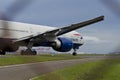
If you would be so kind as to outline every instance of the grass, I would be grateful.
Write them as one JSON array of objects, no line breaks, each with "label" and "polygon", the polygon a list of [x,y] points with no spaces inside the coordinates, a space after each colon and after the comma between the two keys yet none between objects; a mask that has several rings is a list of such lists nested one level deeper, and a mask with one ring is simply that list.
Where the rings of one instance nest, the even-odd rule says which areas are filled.
[{"label": "grass", "polygon": [[67,68],[63,69],[50,73],[43,75],[40,76],[33,79],[34,80],[119,80],[120,78],[120,59],[107,59],[109,60],[104,60],[92,62],[89,62],[82,64]]},{"label": "grass", "polygon": [[61,55],[52,55],[54,56],[48,55],[43,55],[31,56],[27,55],[25,56],[21,55],[23,56],[19,55],[9,55],[1,56],[0,59],[0,66],[10,65],[19,64],[30,63],[39,62],[48,61],[61,60],[75,59],[79,59],[82,57],[78,55],[79,56],[73,56],[69,54],[63,54]]}]

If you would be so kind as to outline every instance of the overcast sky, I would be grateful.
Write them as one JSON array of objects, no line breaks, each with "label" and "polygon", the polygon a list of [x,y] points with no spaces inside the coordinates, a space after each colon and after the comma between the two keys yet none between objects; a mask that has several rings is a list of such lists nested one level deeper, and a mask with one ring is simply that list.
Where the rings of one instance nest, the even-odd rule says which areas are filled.
[{"label": "overcast sky", "polygon": [[[0,12],[2,13],[6,13],[10,18],[11,16],[11,20],[14,21],[22,22],[34,24],[45,25],[51,26],[58,27],[66,26],[71,24],[83,21],[97,17],[103,15],[105,16],[105,20],[101,22],[88,26],[85,27],[77,30],[83,36],[85,40],[85,44],[81,47],[80,47],[79,51],[83,52],[102,53],[107,53],[116,50],[115,48],[118,48],[120,44],[120,20],[120,16],[115,14],[114,10],[111,10],[109,6],[103,2],[103,0],[62,0],[27,0],[20,4],[19,5],[14,2],[17,0],[0,0]],[[115,0],[119,3],[120,1],[120,0]],[[20,5],[22,6],[19,6]]]}]

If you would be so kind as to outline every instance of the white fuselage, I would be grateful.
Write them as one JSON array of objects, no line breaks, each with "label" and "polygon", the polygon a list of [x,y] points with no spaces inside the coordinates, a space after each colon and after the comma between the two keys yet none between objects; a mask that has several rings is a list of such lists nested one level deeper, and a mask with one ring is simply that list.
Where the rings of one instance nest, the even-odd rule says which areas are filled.
[{"label": "white fuselage", "polygon": [[[41,33],[45,33],[44,32],[56,29],[55,27],[51,27],[47,26],[39,25],[30,24],[17,22],[5,21],[0,20],[0,38],[7,38],[14,39],[18,39],[32,35],[36,35]],[[60,36],[61,37],[65,37],[70,39],[74,42],[72,43],[83,44],[84,43],[82,38],[80,37],[82,37],[79,33],[75,31],[70,31],[72,32],[69,32]]]}]

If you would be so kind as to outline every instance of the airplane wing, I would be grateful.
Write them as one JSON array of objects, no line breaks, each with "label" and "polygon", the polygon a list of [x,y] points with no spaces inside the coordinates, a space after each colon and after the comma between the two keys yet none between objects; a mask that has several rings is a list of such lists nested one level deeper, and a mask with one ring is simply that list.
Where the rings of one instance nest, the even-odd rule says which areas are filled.
[{"label": "airplane wing", "polygon": [[89,20],[75,24],[73,24],[69,26],[61,28],[60,27],[61,31],[58,32],[57,36],[64,34],[71,31],[75,30],[79,28],[81,28],[94,23],[104,20],[104,16],[102,16]]},{"label": "airplane wing", "polygon": [[35,35],[28,36],[17,40],[13,42],[15,42],[20,41],[28,39],[41,40],[39,39],[43,40],[46,40],[51,41],[55,39],[57,37],[55,36],[60,36],[61,35],[69,32],[77,29],[80,28],[84,27],[91,24],[96,23],[100,21],[104,20],[104,16],[99,16],[99,17],[89,20],[75,24],[73,24],[69,26],[65,27],[52,30],[42,33]]}]

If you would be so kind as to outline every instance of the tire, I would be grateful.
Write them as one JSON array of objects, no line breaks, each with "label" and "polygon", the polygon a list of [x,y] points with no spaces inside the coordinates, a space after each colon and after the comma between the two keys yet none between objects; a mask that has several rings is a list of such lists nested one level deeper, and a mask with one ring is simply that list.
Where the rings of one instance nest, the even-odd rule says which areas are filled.
[{"label": "tire", "polygon": [[33,51],[29,49],[25,50],[26,51],[22,50],[21,52],[21,55],[37,55],[37,52],[35,50]]},{"label": "tire", "polygon": [[20,54],[23,55],[25,55],[25,51],[23,49]]},{"label": "tire", "polygon": [[5,51],[0,51],[0,55],[5,55]]},{"label": "tire", "polygon": [[74,51],[72,55],[75,56],[78,54],[75,52]]},{"label": "tire", "polygon": [[32,51],[33,56],[34,55],[37,55],[37,52],[36,51]]}]

